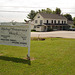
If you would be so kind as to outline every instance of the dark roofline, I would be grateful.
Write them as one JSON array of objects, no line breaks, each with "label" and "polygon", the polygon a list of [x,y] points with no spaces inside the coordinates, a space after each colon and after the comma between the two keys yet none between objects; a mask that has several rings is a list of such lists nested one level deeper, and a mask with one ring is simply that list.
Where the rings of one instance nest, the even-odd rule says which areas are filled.
[{"label": "dark roofline", "polygon": [[38,13],[44,18],[48,18],[55,19],[68,19],[62,15],[56,14],[49,13],[51,14],[47,13],[40,13],[42,12]]}]

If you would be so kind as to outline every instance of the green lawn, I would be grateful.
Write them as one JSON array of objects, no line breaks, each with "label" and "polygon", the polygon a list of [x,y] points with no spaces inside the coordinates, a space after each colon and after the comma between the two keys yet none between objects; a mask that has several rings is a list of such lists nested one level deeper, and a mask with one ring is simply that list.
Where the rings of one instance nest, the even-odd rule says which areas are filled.
[{"label": "green lawn", "polygon": [[47,38],[46,40],[42,41],[31,41],[31,50],[30,55],[31,53],[31,58],[32,58],[36,59],[32,61],[29,61],[23,58],[25,58],[27,54],[27,48],[23,47],[10,46],[0,45],[0,75],[75,75],[75,39],[71,39],[55,38]]}]

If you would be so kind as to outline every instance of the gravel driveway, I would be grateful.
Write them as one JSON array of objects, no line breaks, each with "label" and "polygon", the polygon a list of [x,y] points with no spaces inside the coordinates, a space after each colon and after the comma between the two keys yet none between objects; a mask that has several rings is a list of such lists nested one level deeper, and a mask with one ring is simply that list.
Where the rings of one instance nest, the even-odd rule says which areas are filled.
[{"label": "gravel driveway", "polygon": [[55,37],[68,38],[75,38],[75,31],[53,31],[51,32],[31,32],[31,37]]}]

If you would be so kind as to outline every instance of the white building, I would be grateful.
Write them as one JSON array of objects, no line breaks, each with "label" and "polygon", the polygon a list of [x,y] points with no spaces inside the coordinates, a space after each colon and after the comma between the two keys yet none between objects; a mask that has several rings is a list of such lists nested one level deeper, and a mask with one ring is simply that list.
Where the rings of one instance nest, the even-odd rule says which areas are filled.
[{"label": "white building", "polygon": [[67,24],[67,20],[64,16],[56,14],[40,13],[38,13],[34,18],[34,19],[31,25],[31,29],[33,29],[37,31],[43,31],[56,30],[65,30],[69,29],[69,25]]}]

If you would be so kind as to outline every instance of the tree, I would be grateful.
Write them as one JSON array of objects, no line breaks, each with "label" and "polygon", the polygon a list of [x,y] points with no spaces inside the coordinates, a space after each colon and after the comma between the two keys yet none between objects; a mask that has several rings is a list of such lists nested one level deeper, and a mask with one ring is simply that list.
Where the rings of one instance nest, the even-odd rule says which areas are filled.
[{"label": "tree", "polygon": [[64,15],[68,20],[72,21],[72,16],[70,14],[66,14]]},{"label": "tree", "polygon": [[41,11],[37,11],[40,12],[45,13],[47,11],[44,9],[39,10]]},{"label": "tree", "polygon": [[55,13],[60,15],[61,13],[61,9],[60,8],[56,8],[55,11]]},{"label": "tree", "polygon": [[47,8],[46,11],[46,13],[50,13],[48,14],[52,13],[52,10],[49,8]]},{"label": "tree", "polygon": [[52,13],[55,14],[57,13],[53,10]]},{"label": "tree", "polygon": [[[42,9],[35,12],[34,10],[31,10],[27,17],[29,19],[33,20],[36,14],[40,12],[47,13],[52,13],[52,10],[48,8],[46,9]],[[25,21],[26,23],[26,20]]]},{"label": "tree", "polygon": [[55,12],[53,9],[53,12],[50,8],[46,8],[46,9],[39,10],[38,12],[50,13],[49,14],[51,13],[56,14],[61,14],[61,9],[60,8],[56,8]]},{"label": "tree", "polygon": [[36,12],[33,10],[31,10],[27,17],[29,19],[33,20],[33,19],[37,13],[38,12]]},{"label": "tree", "polygon": [[24,18],[24,22],[28,23],[27,22],[29,21],[25,19]]},{"label": "tree", "polygon": [[42,9],[37,12],[48,13],[52,13],[52,10],[49,8],[45,8],[47,9]]},{"label": "tree", "polygon": [[73,21],[74,27],[75,25],[75,18],[74,16]]},{"label": "tree", "polygon": [[[56,8],[54,12],[54,9],[53,11],[49,8],[45,8],[47,9],[42,9],[35,12],[34,10],[31,10],[27,17],[29,19],[33,20],[36,14],[41,12],[44,13],[48,13],[51,14],[49,13],[55,14],[59,14],[60,16],[61,12],[61,9],[60,8]],[[26,22],[26,21],[25,20],[25,22]]]}]

